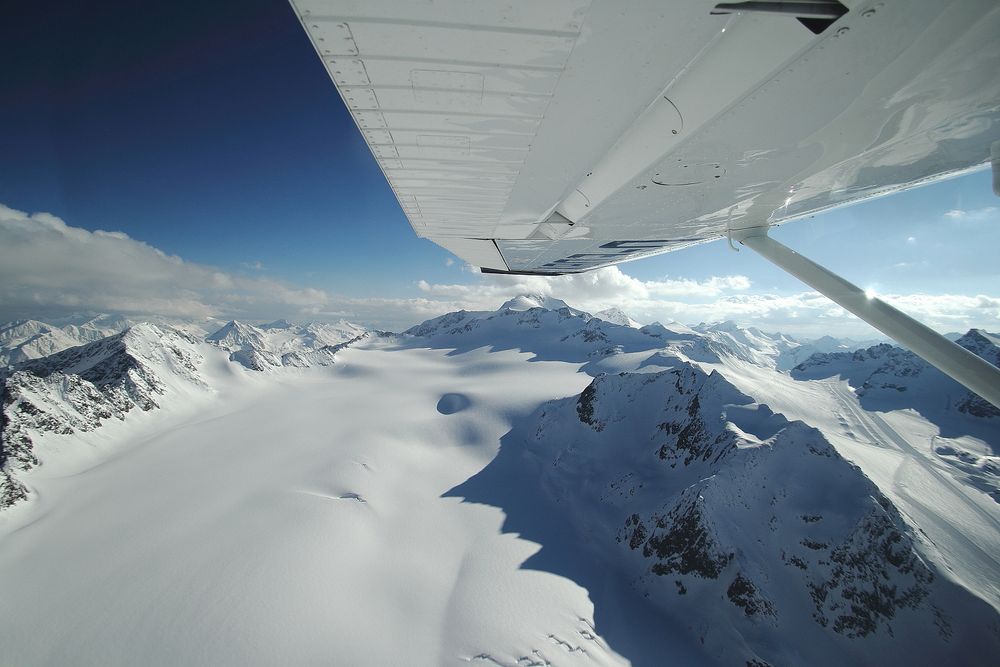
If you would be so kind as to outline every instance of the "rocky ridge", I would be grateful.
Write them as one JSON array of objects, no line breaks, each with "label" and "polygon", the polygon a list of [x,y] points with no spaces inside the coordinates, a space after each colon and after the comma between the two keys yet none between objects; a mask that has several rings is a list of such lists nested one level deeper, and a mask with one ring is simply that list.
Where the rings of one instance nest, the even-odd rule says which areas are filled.
[{"label": "rocky ridge", "polygon": [[25,498],[28,490],[16,479],[15,472],[27,470],[40,463],[35,455],[33,438],[45,432],[64,435],[95,430],[108,420],[123,420],[132,409],[148,411],[159,407],[159,402],[172,386],[180,384],[208,389],[198,370],[204,359],[196,347],[200,342],[184,333],[147,324],[135,325],[122,333],[22,363],[0,376],[0,390],[2,394],[0,465],[3,477],[0,483],[0,507],[5,507]]},{"label": "rocky ridge", "polygon": [[228,352],[230,360],[240,364],[250,370],[261,371],[284,367],[328,366],[334,364],[334,354],[345,344],[366,334],[365,328],[343,321],[336,324],[318,324],[294,325],[282,320],[258,327],[234,320],[207,337],[206,341]]},{"label": "rocky ridge", "polygon": [[[695,631],[720,661],[734,663],[761,659],[768,664],[834,664],[848,656],[865,663],[917,646],[922,654],[945,660],[966,654],[963,641],[1000,647],[1000,640],[986,620],[996,615],[971,594],[941,578],[923,554],[919,535],[861,470],[841,457],[818,430],[775,414],[735,388],[717,372],[706,373],[693,364],[680,363],[669,371],[599,375],[579,396],[547,404],[536,414],[526,446],[549,497],[598,551],[616,548],[621,555],[605,557],[620,564],[636,589]],[[788,635],[799,637],[792,652],[785,649]]]}]

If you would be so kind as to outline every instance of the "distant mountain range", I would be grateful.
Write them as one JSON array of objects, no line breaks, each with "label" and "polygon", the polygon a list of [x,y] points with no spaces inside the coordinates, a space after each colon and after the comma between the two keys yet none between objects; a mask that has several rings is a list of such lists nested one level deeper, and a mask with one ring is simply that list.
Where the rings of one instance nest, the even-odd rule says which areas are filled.
[{"label": "distant mountain range", "polygon": [[231,321],[206,338],[208,342],[230,353],[229,359],[250,369],[259,371],[285,366],[304,367],[329,365],[333,363],[333,356],[344,343],[365,335],[366,331],[363,327],[344,321],[333,324],[320,324],[292,325],[282,319],[259,327],[236,321]]},{"label": "distant mountain range", "polygon": [[0,370],[0,391],[4,401],[0,424],[0,510],[27,497],[27,489],[17,478],[17,471],[28,470],[39,463],[32,440],[45,433],[68,435],[96,430],[109,420],[125,420],[131,410],[149,411],[158,408],[161,398],[181,398],[192,391],[207,392],[212,390],[199,370],[214,347],[229,354],[228,359],[250,370],[261,371],[288,366],[303,367],[332,365],[335,352],[346,344],[369,334],[365,329],[351,323],[294,325],[280,321],[257,327],[232,320],[210,336],[196,336],[181,329],[104,316],[98,320],[62,328],[29,319],[0,326],[0,358],[8,360],[8,367]]},{"label": "distant mountain range", "polygon": [[89,343],[23,362],[0,375],[3,403],[0,458],[3,476],[0,480],[0,509],[27,497],[27,489],[16,478],[16,472],[27,470],[40,463],[34,452],[33,439],[44,432],[65,435],[96,430],[109,420],[124,420],[132,410],[148,411],[157,408],[162,395],[196,389],[208,389],[198,370],[203,360],[197,339],[176,330],[162,329],[150,324],[137,324],[122,332]]},{"label": "distant mountain range", "polygon": [[[1000,409],[974,394],[908,350],[883,343],[864,349],[814,354],[792,369],[793,378],[808,379],[837,375],[849,381],[864,404],[872,409],[896,409],[913,408],[927,415],[952,410],[978,417],[993,418],[1000,417]],[[976,328],[957,338],[955,342],[995,365],[1000,365],[1000,337]]]}]

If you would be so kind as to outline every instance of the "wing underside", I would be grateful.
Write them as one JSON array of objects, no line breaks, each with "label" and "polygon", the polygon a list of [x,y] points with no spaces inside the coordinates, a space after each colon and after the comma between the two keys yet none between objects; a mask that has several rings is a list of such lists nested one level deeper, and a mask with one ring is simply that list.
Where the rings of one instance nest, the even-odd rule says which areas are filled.
[{"label": "wing underside", "polygon": [[[389,0],[291,0],[294,8],[415,231],[486,271],[547,274],[575,273],[723,237],[732,231],[775,224],[973,168],[989,161],[991,143],[1000,140],[997,101],[1000,97],[1000,6],[988,0],[720,4],[702,1],[620,3],[613,0],[400,3]],[[759,10],[781,4],[835,9],[825,18]]]}]

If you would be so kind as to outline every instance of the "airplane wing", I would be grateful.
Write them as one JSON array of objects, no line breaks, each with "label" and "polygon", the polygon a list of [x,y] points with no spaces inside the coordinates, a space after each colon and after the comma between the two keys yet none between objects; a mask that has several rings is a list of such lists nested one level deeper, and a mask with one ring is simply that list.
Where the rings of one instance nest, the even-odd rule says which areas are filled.
[{"label": "airplane wing", "polygon": [[362,0],[291,0],[292,5],[417,235],[428,238],[484,271],[549,274],[574,273],[712,240],[746,228],[768,226],[963,171],[989,162],[991,144],[1000,140],[1000,5],[991,0],[904,0],[717,3],[713,0],[514,0],[505,2]]}]

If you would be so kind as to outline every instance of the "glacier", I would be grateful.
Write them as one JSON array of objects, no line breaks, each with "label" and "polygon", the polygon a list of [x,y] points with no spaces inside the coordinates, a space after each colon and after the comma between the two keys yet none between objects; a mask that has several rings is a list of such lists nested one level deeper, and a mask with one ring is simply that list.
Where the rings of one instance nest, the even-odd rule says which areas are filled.
[{"label": "glacier", "polygon": [[[886,662],[990,664],[1000,645],[1000,517],[994,482],[1000,421],[894,347],[835,340],[803,341],[732,324],[639,324],[615,308],[592,316],[550,296],[522,295],[491,311],[449,313],[395,335],[350,324],[225,323],[210,332],[190,324],[115,322],[91,340],[55,324],[17,323],[3,344],[3,507],[0,511],[0,578],[7,621],[0,630],[0,657],[15,664],[276,664],[441,665],[882,664]],[[996,337],[974,330],[963,342],[996,363]]]}]

